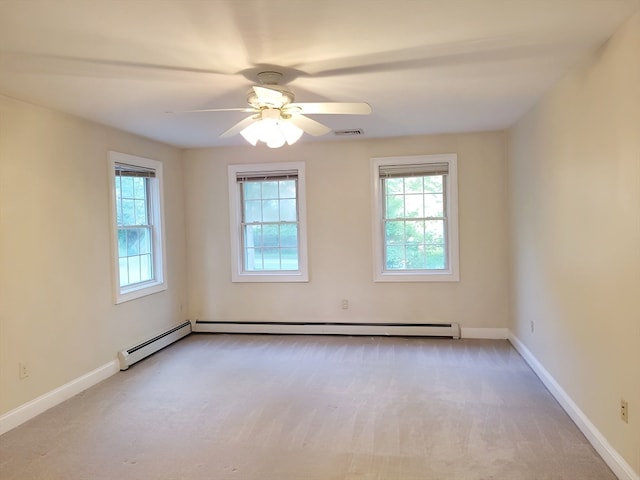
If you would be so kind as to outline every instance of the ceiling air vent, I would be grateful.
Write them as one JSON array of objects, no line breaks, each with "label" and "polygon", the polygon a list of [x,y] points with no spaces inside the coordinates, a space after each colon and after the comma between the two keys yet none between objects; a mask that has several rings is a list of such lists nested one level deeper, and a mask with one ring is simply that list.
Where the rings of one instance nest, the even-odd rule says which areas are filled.
[{"label": "ceiling air vent", "polygon": [[337,136],[354,136],[363,135],[363,130],[361,129],[349,129],[345,130],[338,130],[333,133]]}]

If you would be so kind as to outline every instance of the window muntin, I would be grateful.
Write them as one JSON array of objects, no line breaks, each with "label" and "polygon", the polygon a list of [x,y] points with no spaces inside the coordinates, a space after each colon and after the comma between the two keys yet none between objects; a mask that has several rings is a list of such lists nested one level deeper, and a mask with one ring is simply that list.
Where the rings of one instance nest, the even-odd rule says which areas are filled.
[{"label": "window muntin", "polygon": [[304,164],[300,162],[290,163],[250,165],[229,165],[229,182],[232,260],[233,264],[232,277],[233,282],[308,281],[306,253],[306,224],[304,184]]},{"label": "window muntin", "polygon": [[426,156],[377,158],[372,159],[374,210],[374,263],[375,267],[374,280],[379,281],[458,281],[457,190],[456,155],[431,155]]},{"label": "window muntin", "polygon": [[110,151],[109,169],[111,181],[113,242],[115,303],[119,303],[166,289],[163,270],[164,260],[162,214],[162,164],[157,161]]}]

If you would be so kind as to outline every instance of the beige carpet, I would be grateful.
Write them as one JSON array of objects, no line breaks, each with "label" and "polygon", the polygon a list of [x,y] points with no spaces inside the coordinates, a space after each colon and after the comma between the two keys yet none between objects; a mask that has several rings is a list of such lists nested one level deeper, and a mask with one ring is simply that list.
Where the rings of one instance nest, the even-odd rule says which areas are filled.
[{"label": "beige carpet", "polygon": [[0,479],[5,480],[58,479],[158,480],[163,479],[308,480],[441,479],[576,480],[615,479],[614,475],[507,341],[451,340],[366,337],[221,335],[194,334],[0,437]]}]

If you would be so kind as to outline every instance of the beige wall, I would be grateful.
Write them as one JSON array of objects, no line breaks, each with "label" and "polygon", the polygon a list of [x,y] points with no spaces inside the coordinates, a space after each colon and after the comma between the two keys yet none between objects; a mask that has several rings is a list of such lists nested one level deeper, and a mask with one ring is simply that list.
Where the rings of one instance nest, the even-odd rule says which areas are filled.
[{"label": "beige wall", "polygon": [[[0,96],[0,415],[114,360],[117,351],[185,318],[187,313],[180,313],[180,303],[186,301],[183,181],[179,150],[42,108]],[[112,302],[107,150],[114,150],[159,160],[164,163],[166,241],[168,249],[168,291],[115,306]],[[27,362],[32,372],[27,379],[18,380],[18,362]]]},{"label": "beige wall", "polygon": [[[508,319],[508,280],[505,134],[501,132],[492,132],[333,143],[301,144],[278,150],[248,147],[190,150],[185,155],[189,288],[189,316],[193,319],[218,320],[342,321],[361,322],[458,322],[466,328],[506,328]],[[461,281],[457,283],[373,283],[372,278],[372,246],[370,157],[416,154],[458,153]],[[300,160],[306,163],[310,282],[298,284],[235,284],[231,282],[227,164]],[[349,299],[349,310],[341,310],[341,299]]]},{"label": "beige wall", "polygon": [[[513,264],[513,332],[538,359],[609,442],[636,471],[640,473],[640,60],[640,13],[635,15],[604,47],[592,64],[566,77],[530,112],[513,127],[510,133],[510,169]],[[630,423],[625,425],[619,418],[620,397],[629,401]],[[531,333],[530,322],[535,322],[535,331]]]}]

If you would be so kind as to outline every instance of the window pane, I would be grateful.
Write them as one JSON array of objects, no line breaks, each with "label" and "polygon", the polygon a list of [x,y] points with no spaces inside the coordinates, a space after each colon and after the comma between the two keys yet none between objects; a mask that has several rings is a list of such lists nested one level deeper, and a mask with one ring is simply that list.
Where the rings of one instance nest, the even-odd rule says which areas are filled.
[{"label": "window pane", "polygon": [[128,199],[124,199],[121,201],[122,209],[122,225],[135,225],[135,211],[134,200]]},{"label": "window pane", "polygon": [[247,248],[245,251],[245,269],[248,271],[262,270],[262,250],[254,248]]},{"label": "window pane", "polygon": [[408,244],[424,243],[425,239],[424,230],[424,226],[425,222],[420,220],[421,221],[405,221],[405,242]]},{"label": "window pane", "polygon": [[426,222],[425,235],[426,239],[426,243],[433,244],[444,244],[444,220],[430,220]]},{"label": "window pane", "polygon": [[243,195],[244,199],[249,200],[261,199],[261,182],[244,182],[243,185],[244,190]]},{"label": "window pane", "polygon": [[387,194],[400,194],[404,193],[404,178],[391,178],[384,180],[385,184],[385,189]]},{"label": "window pane", "polygon": [[385,218],[391,219],[396,218],[404,218],[404,195],[387,195],[386,198],[386,207]]},{"label": "window pane", "polygon": [[298,232],[297,225],[293,224],[285,224],[280,226],[280,245],[284,247],[298,247]]},{"label": "window pane", "polygon": [[126,257],[127,255],[127,241],[126,243],[127,235],[126,230],[122,229],[118,229],[118,256],[121,257]]},{"label": "window pane", "polygon": [[277,199],[279,195],[278,186],[278,181],[266,181],[262,183],[262,199]]},{"label": "window pane", "polygon": [[263,248],[264,268],[266,270],[281,270],[280,259],[280,248]]},{"label": "window pane", "polygon": [[296,199],[296,180],[285,180],[280,182],[280,198]]},{"label": "window pane", "polygon": [[442,184],[443,186],[443,175],[429,175],[424,178],[425,192],[430,193],[442,193],[443,191]]},{"label": "window pane", "polygon": [[262,246],[262,225],[250,225],[245,227],[245,240],[244,238],[246,248],[258,247]]},{"label": "window pane", "polygon": [[121,196],[124,198],[134,198],[133,177],[123,176],[125,177],[121,177]]},{"label": "window pane", "polygon": [[421,269],[425,269],[427,265],[425,254],[424,247],[423,245],[407,245],[406,250],[406,264],[405,268],[413,270]]},{"label": "window pane", "polygon": [[423,177],[405,177],[405,183],[404,187],[405,189],[405,193],[423,193]]},{"label": "window pane", "polygon": [[385,244],[404,244],[404,221],[390,221],[385,223]]},{"label": "window pane", "polygon": [[131,284],[137,283],[141,281],[140,274],[140,256],[127,257],[128,264],[129,278],[130,285]]},{"label": "window pane", "polygon": [[405,263],[404,252],[404,246],[394,246],[388,245],[386,248],[386,260],[385,258],[386,269],[393,270],[402,269]]},{"label": "window pane", "polygon": [[299,266],[298,255],[298,248],[281,248],[281,268],[284,270],[298,270]]},{"label": "window pane", "polygon": [[412,194],[410,195],[406,195],[405,200],[405,213],[406,217],[411,218],[421,218],[424,216],[423,201],[423,194]]},{"label": "window pane", "polygon": [[134,210],[135,220],[134,224],[139,225],[144,225],[148,223],[147,218],[147,207],[146,200],[134,200]]},{"label": "window pane", "polygon": [[152,279],[152,269],[151,256],[148,254],[140,256],[140,277],[141,281],[148,281]]},{"label": "window pane", "polygon": [[262,221],[262,202],[259,200],[249,200],[245,202],[244,221],[247,223],[259,222]]},{"label": "window pane", "polygon": [[443,194],[426,194],[424,198],[425,198],[425,217],[444,217],[443,204]]},{"label": "window pane", "polygon": [[146,199],[146,179],[141,177],[133,177],[133,197],[140,199]]},{"label": "window pane", "polygon": [[279,227],[276,223],[276,225],[263,225],[262,231],[263,239],[263,246],[268,247],[278,247],[280,244],[279,231]]},{"label": "window pane", "polygon": [[427,268],[432,269],[446,269],[445,254],[445,250],[444,246],[435,246],[431,245],[426,247],[427,261]]},{"label": "window pane", "polygon": [[127,229],[126,232],[127,252],[127,256],[138,255],[139,253],[139,240],[138,242],[139,234],[139,229]]},{"label": "window pane", "polygon": [[280,221],[297,221],[296,200],[294,199],[286,199],[284,200],[280,200]]},{"label": "window pane", "polygon": [[143,229],[139,229],[139,235],[138,239],[139,243],[139,254],[151,254],[151,228],[145,228]]},{"label": "window pane", "polygon": [[263,222],[277,222],[279,219],[279,209],[278,200],[263,200],[262,202]]},{"label": "window pane", "polygon": [[119,278],[120,286],[125,286],[129,284],[128,275],[128,262],[126,257],[124,258],[120,258],[119,261]]}]

